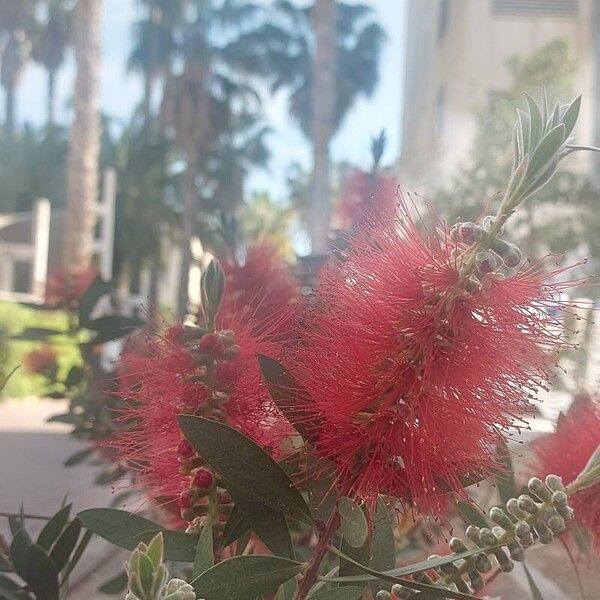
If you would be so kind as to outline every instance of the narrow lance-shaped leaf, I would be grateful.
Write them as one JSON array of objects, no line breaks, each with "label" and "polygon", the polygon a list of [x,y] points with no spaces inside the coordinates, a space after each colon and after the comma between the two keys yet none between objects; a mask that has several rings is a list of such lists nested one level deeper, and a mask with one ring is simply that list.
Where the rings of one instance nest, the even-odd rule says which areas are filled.
[{"label": "narrow lance-shaped leaf", "polygon": [[185,562],[194,562],[197,540],[197,536],[191,535],[181,531],[174,531],[168,530],[149,520],[123,510],[106,508],[97,508],[81,511],[78,516],[86,527],[101,537],[116,545],[133,551],[138,545],[140,541],[149,542],[156,533],[162,532],[164,539],[164,559]]},{"label": "narrow lance-shaped leaf", "polygon": [[178,419],[181,430],[203,459],[214,469],[220,473],[225,480],[237,493],[241,493],[279,512],[303,521],[312,522],[312,516],[303,498],[283,469],[257,444],[236,430],[219,422],[200,417],[180,415]]},{"label": "narrow lance-shaped leaf", "polygon": [[261,595],[275,592],[278,586],[300,573],[304,568],[303,564],[280,557],[256,555],[244,555],[222,561],[202,574],[191,582],[198,596],[206,600],[254,600]]}]

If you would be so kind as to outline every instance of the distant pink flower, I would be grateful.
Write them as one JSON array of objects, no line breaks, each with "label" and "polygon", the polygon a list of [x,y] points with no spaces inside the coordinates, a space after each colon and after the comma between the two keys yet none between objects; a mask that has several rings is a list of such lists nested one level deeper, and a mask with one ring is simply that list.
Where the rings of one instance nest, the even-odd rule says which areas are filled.
[{"label": "distant pink flower", "polygon": [[55,349],[47,344],[37,349],[29,352],[23,356],[23,367],[28,373],[37,374],[42,374],[52,369],[56,368],[58,355]]},{"label": "distant pink flower", "polygon": [[98,271],[92,267],[69,270],[65,269],[60,269],[50,272],[47,278],[45,294],[45,304],[52,307],[60,308],[73,309],[77,308],[79,301],[92,283],[98,275]]}]

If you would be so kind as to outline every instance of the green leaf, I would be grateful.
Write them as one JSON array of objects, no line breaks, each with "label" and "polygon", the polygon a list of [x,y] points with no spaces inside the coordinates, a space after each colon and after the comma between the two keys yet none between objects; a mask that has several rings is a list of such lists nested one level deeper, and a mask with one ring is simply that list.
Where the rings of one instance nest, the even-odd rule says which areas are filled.
[{"label": "green leaf", "polygon": [[79,464],[85,460],[89,457],[94,453],[95,449],[94,447],[89,447],[77,452],[72,455],[63,463],[65,467],[73,466]]},{"label": "green leaf", "polygon": [[[454,555],[449,560],[441,558],[423,562],[432,564],[430,567],[420,568],[413,570],[416,565],[408,565],[406,568],[396,569],[392,571],[380,572],[370,568],[353,559],[339,550],[333,548],[332,551],[352,564],[360,571],[370,575],[370,577],[355,576],[324,578],[320,579],[343,584],[366,582],[375,579],[380,579],[400,584],[418,591],[425,592],[435,598],[450,598],[458,600],[478,600],[475,596],[468,594],[458,592],[445,588],[436,587],[400,577],[397,573],[401,573],[404,575],[419,572],[445,564],[480,553],[481,549],[476,549],[466,552]],[[411,573],[402,572],[406,570],[410,571]],[[424,563],[417,563],[420,566]]]},{"label": "green leaf", "polygon": [[489,526],[485,516],[481,512],[474,508],[472,504],[464,501],[458,501],[456,505],[457,509],[461,516],[465,519],[468,524],[483,528]]},{"label": "green leaf", "polygon": [[221,542],[221,547],[225,547],[239,539],[244,533],[250,529],[250,528],[242,513],[235,505],[225,525]]},{"label": "green leaf", "polygon": [[17,573],[22,577],[25,571],[27,558],[27,553],[28,549],[31,544],[29,537],[23,528],[16,531],[16,533],[13,538],[10,549],[10,557]]},{"label": "green leaf", "polygon": [[219,309],[225,288],[225,275],[218,260],[213,259],[208,266],[206,270],[202,273],[200,286],[201,290],[201,298],[202,308],[209,324],[213,323]]},{"label": "green leaf", "polygon": [[0,575],[0,600],[30,600],[31,596],[12,580],[4,575]]},{"label": "green leaf", "polygon": [[93,345],[107,342],[130,334],[136,329],[143,325],[144,321],[136,317],[130,317],[115,315],[101,317],[87,322],[84,328],[97,332],[96,337],[89,343]]},{"label": "green leaf", "polygon": [[230,488],[229,490],[234,500],[236,506],[243,514],[245,523],[249,526],[275,555],[285,557],[293,560],[295,557],[289,529],[284,515],[263,504],[255,502],[242,495],[237,495],[234,489]]},{"label": "green leaf", "polygon": [[274,593],[279,586],[298,574],[304,569],[305,565],[288,559],[273,556],[253,555],[245,555],[224,560],[202,574],[191,582],[198,596],[206,600],[254,600],[262,594]]},{"label": "green leaf", "polygon": [[342,588],[336,588],[318,593],[314,595],[309,595],[309,600],[358,600],[362,597],[363,589],[362,587],[352,586],[346,586]]},{"label": "green leaf", "polygon": [[87,289],[79,301],[79,322],[81,326],[85,326],[94,308],[101,297],[109,293],[112,288],[111,282],[103,281],[99,275]]},{"label": "green leaf", "polygon": [[52,545],[60,535],[67,524],[72,506],[70,503],[58,511],[46,524],[37,538],[37,543],[45,550],[49,551]]},{"label": "green leaf", "polygon": [[206,462],[214,469],[238,492],[277,511],[305,522],[312,522],[312,516],[302,496],[283,469],[257,444],[236,430],[219,422],[200,417],[181,415],[178,418],[179,425],[186,437]]},{"label": "green leaf", "polygon": [[98,591],[104,594],[114,595],[115,594],[119,594],[126,590],[128,581],[127,573],[123,572],[119,573],[119,574],[107,581],[98,588]]},{"label": "green leaf", "polygon": [[200,533],[196,550],[192,578],[195,578],[214,565],[213,537],[212,526],[212,521],[208,518],[204,524]]},{"label": "green leaf", "polygon": [[498,461],[504,469],[504,471],[499,471],[496,475],[496,483],[501,501],[504,505],[510,499],[517,496],[519,492],[514,476],[514,472],[510,452],[504,439],[500,439],[497,445],[496,452]]},{"label": "green leaf", "polygon": [[565,126],[565,130],[564,139],[567,139],[571,134],[576,124],[579,115],[581,104],[582,95],[579,95],[573,100],[565,112],[562,118],[562,122]]},{"label": "green leaf", "polygon": [[149,520],[123,510],[107,508],[96,508],[83,511],[77,514],[86,527],[101,537],[118,546],[130,550],[134,550],[140,542],[149,542],[156,533],[162,532],[164,537],[164,555],[166,560],[185,562],[194,562],[197,540],[196,536],[179,531],[168,530]]},{"label": "green leaf", "polygon": [[50,554],[50,557],[59,572],[66,566],[68,560],[78,541],[82,526],[81,519],[75,518],[65,529],[55,543]]},{"label": "green leaf", "polygon": [[64,331],[39,327],[35,327],[26,329],[20,333],[13,336],[11,336],[11,340],[18,341],[43,341],[53,336],[59,335],[63,335]]},{"label": "green leaf", "polygon": [[353,500],[347,497],[341,497],[338,503],[341,521],[341,533],[343,538],[348,544],[354,548],[361,548],[365,543],[369,534],[367,521],[363,511]]},{"label": "green leaf", "polygon": [[[390,570],[394,568],[396,563],[395,543],[391,517],[389,509],[382,497],[378,497],[377,506],[373,521],[373,526],[371,546],[371,554],[370,567],[378,571]],[[377,583],[373,583],[370,586],[374,597],[378,591],[387,587]]]},{"label": "green leaf", "polygon": [[38,544],[34,543],[27,550],[26,559],[23,572],[21,575],[33,592],[37,600],[59,600],[59,592],[58,571],[53,562],[48,555]]},{"label": "green leaf", "polygon": [[546,169],[547,165],[556,157],[558,151],[562,145],[565,135],[565,128],[562,123],[549,131],[540,142],[532,154],[528,169],[528,176],[535,177]]},{"label": "green leaf", "polygon": [[544,600],[542,595],[526,564],[522,562],[522,565],[526,575],[531,594],[533,600]]},{"label": "green leaf", "polygon": [[529,143],[529,148],[534,149],[538,144],[541,138],[543,129],[542,116],[539,108],[536,102],[529,94],[524,93],[529,109],[530,122]]},{"label": "green leaf", "polygon": [[83,555],[93,535],[92,531],[86,530],[82,537],[64,571],[63,576],[63,583],[66,581],[73,570],[76,566]]},{"label": "green leaf", "polygon": [[519,109],[517,109],[518,119],[520,126],[521,139],[522,151],[523,155],[531,154],[530,153],[532,149],[530,146],[530,118],[526,113]]},{"label": "green leaf", "polygon": [[258,354],[258,359],[262,374],[270,394],[274,402],[285,417],[306,440],[313,441],[314,437],[308,424],[308,415],[304,409],[306,403],[304,399],[305,393],[287,369],[279,362],[267,356]]}]

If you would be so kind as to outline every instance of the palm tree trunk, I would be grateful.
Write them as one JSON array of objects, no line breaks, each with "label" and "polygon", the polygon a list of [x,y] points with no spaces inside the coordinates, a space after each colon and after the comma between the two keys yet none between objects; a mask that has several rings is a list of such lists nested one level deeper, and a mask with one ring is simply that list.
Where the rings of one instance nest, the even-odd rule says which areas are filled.
[{"label": "palm tree trunk", "polygon": [[6,133],[10,136],[14,133],[15,125],[15,88],[12,86],[7,86],[5,89],[5,129]]},{"label": "palm tree trunk", "polygon": [[334,130],[335,93],[335,43],[336,13],[335,0],[315,0],[312,12],[312,16],[315,41],[315,51],[313,69],[313,80],[311,104],[312,110],[313,176],[313,194],[311,210],[311,234],[312,252],[316,254],[327,252],[331,205],[329,144]]},{"label": "palm tree trunk", "polygon": [[194,219],[194,210],[196,199],[196,186],[195,182],[197,170],[197,160],[194,153],[187,152],[187,167],[184,174],[183,187],[183,193],[184,209],[182,227],[182,260],[179,285],[178,306],[177,314],[181,319],[187,313],[189,298],[188,288],[189,284],[189,274],[192,262],[192,252],[191,248],[194,231],[193,223]]},{"label": "palm tree trunk", "polygon": [[51,70],[48,70],[47,95],[47,126],[48,130],[52,129],[54,125],[55,121],[55,71]]},{"label": "palm tree trunk", "polygon": [[99,83],[102,0],[78,0],[74,10],[73,44],[77,69],[74,88],[74,118],[71,130],[71,138],[67,169],[67,218],[63,252],[64,264],[69,268],[88,267],[92,259],[92,251],[95,223],[94,207],[98,189],[98,163],[100,151],[100,124],[98,91]]}]

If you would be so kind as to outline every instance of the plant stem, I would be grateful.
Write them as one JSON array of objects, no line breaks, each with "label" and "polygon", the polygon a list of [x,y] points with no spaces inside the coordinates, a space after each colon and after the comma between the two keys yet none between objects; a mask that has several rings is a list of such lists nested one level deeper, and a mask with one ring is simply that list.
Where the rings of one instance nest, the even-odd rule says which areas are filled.
[{"label": "plant stem", "polygon": [[309,592],[317,580],[321,563],[328,550],[328,546],[331,539],[340,524],[340,516],[337,506],[336,506],[323,529],[319,534],[319,538],[311,559],[308,564],[307,568],[298,583],[298,587],[293,600],[305,600]]}]

